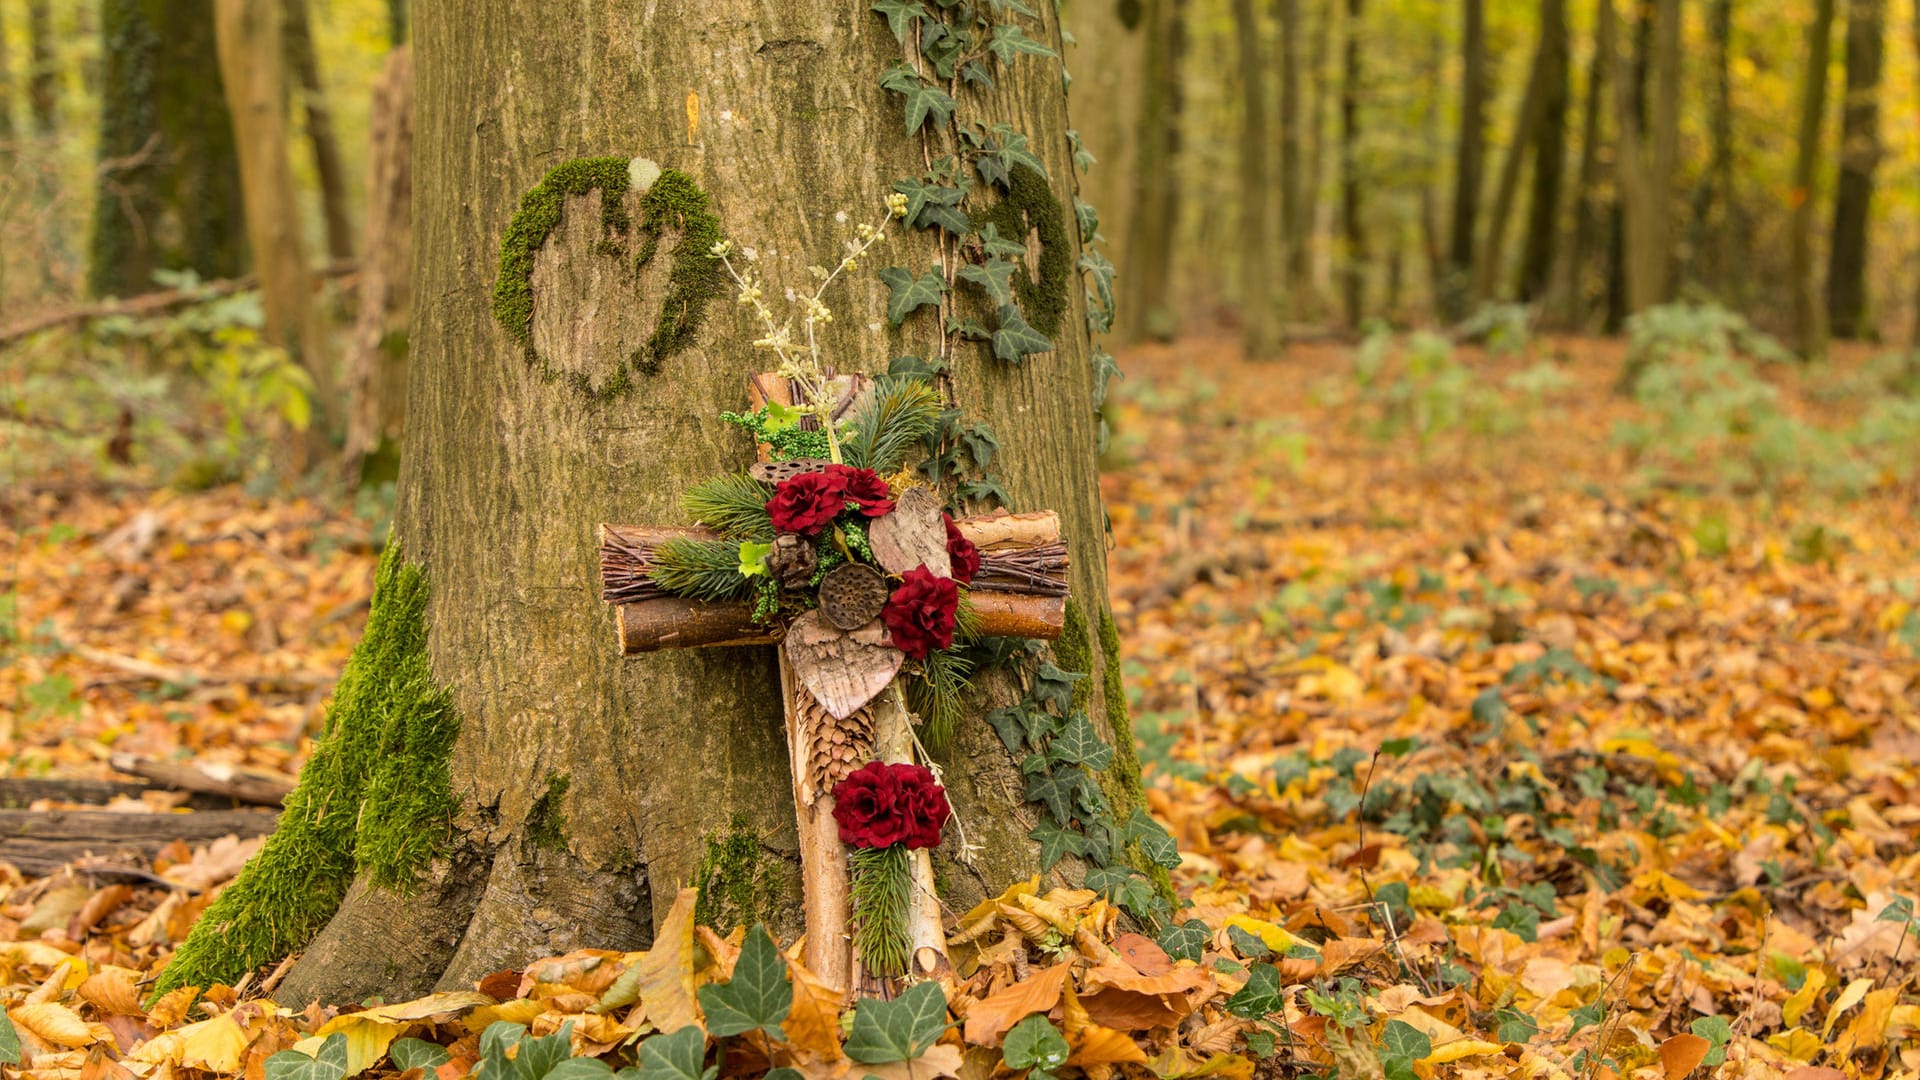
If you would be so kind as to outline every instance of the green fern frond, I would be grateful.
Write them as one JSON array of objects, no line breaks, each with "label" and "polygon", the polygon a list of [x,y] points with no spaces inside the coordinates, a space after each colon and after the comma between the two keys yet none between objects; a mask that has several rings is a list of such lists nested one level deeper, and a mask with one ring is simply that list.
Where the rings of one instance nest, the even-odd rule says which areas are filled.
[{"label": "green fern frond", "polygon": [[870,975],[889,977],[905,976],[912,947],[908,926],[912,884],[908,852],[902,844],[887,847],[854,849],[850,854],[851,879],[850,892],[853,939],[863,970]]},{"label": "green fern frond", "polygon": [[965,717],[964,698],[971,685],[969,679],[974,669],[974,660],[956,649],[932,652],[922,663],[921,677],[909,681],[906,688],[910,709],[922,719],[922,739],[931,751],[939,754],[946,749],[959,722]]},{"label": "green fern frond", "polygon": [[775,530],[765,506],[774,493],[771,487],[744,474],[733,473],[713,477],[690,488],[682,496],[682,507],[693,518],[731,539],[767,542],[775,538]]},{"label": "green fern frond", "polygon": [[875,383],[865,403],[851,419],[852,432],[842,445],[843,457],[848,464],[872,469],[884,475],[899,471],[910,453],[937,429],[942,406],[938,392],[927,382],[909,378],[881,377]]},{"label": "green fern frond", "polygon": [[753,581],[740,573],[740,541],[676,538],[665,541],[655,551],[649,576],[667,592],[690,599],[713,601],[746,599],[751,595]]}]

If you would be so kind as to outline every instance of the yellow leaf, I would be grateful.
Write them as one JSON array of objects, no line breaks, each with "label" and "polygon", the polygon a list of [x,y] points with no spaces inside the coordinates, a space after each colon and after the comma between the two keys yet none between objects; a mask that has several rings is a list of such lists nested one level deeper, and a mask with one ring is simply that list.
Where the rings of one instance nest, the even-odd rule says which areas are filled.
[{"label": "yellow leaf", "polygon": [[525,1024],[546,1011],[544,1002],[528,999],[515,999],[498,1005],[486,1006],[475,1009],[464,1018],[462,1024],[471,1032],[477,1034],[495,1022],[502,1021]]},{"label": "yellow leaf", "polygon": [[1824,970],[1812,967],[1807,973],[1805,981],[1800,989],[1788,997],[1782,1005],[1782,1015],[1784,1023],[1789,1026],[1797,1026],[1815,1001],[1819,993],[1827,984],[1827,976]]},{"label": "yellow leaf", "polygon": [[1227,919],[1227,925],[1237,927],[1260,938],[1267,948],[1278,954],[1299,943],[1299,939],[1278,925],[1242,914],[1236,914]]},{"label": "yellow leaf", "polygon": [[187,1025],[158,1036],[138,1046],[128,1056],[128,1060],[155,1065],[172,1065],[229,1075],[238,1071],[251,1039],[229,1013],[208,1020]]},{"label": "yellow leaf", "polygon": [[380,1006],[337,1018],[321,1029],[321,1033],[330,1033],[334,1025],[353,1016],[391,1022],[424,1020],[432,1017],[495,1004],[495,999],[485,994],[474,991],[450,991],[432,994],[412,1001]]},{"label": "yellow leaf", "polygon": [[1828,1038],[1839,1016],[1863,1000],[1874,983],[1870,978],[1861,978],[1851,981],[1828,1011],[1826,1022],[1822,1030],[1822,1039]]},{"label": "yellow leaf", "polygon": [[1862,1010],[1847,1027],[1835,1045],[1835,1058],[1844,1059],[1858,1051],[1875,1049],[1885,1041],[1892,1012],[1900,987],[1892,987],[1867,993]]},{"label": "yellow leaf", "polygon": [[16,1027],[26,1030],[42,1041],[70,1048],[84,1047],[96,1042],[112,1041],[111,1031],[101,1024],[87,1022],[71,1009],[66,1006],[51,1002],[20,1004],[7,1011]]},{"label": "yellow leaf", "polygon": [[1502,1053],[1505,1047],[1503,1043],[1474,1039],[1463,1039],[1456,1042],[1436,1046],[1431,1054],[1421,1060],[1433,1064],[1446,1064],[1469,1057],[1479,1057]]},{"label": "yellow leaf", "polygon": [[645,1017],[661,1032],[671,1032],[691,1024],[700,1024],[700,1017],[695,1004],[693,931],[696,889],[680,889],[668,915],[663,921],[648,953],[635,964],[640,973],[638,987]]},{"label": "yellow leaf", "polygon": [[1803,1062],[1810,1061],[1823,1050],[1825,1045],[1819,1037],[1801,1027],[1795,1027],[1768,1037],[1765,1041],[1794,1061]]},{"label": "yellow leaf", "polygon": [[336,1017],[325,1024],[312,1036],[295,1043],[292,1049],[311,1057],[317,1056],[323,1043],[334,1034],[343,1035],[346,1047],[346,1076],[354,1076],[370,1067],[384,1056],[392,1042],[408,1029],[408,1023],[383,1021],[363,1012]]}]

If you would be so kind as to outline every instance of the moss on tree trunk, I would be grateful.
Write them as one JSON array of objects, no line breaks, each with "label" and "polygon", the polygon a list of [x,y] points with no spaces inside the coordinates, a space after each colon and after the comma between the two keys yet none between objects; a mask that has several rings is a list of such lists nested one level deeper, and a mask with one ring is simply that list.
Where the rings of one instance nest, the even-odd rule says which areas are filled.
[{"label": "moss on tree trunk", "polygon": [[[884,20],[861,5],[735,0],[643,10],[622,4],[558,7],[472,0],[423,7],[413,28],[417,70],[414,316],[408,418],[395,528],[433,588],[424,605],[426,657],[462,722],[449,760],[452,823],[438,857],[404,884],[367,865],[349,888],[342,835],[323,843],[282,839],[229,891],[212,926],[271,921],[286,898],[266,885],[290,848],[325,853],[322,901],[345,897],[278,993],[285,1000],[342,1000],[470,983],[485,973],[577,947],[643,948],[679,887],[704,885],[710,919],[762,918],[788,936],[799,928],[797,842],[774,653],[769,647],[666,652],[622,660],[597,586],[596,527],[600,522],[683,523],[679,493],[719,469],[747,465],[754,448],[717,416],[744,404],[747,376],[765,366],[754,328],[723,300],[652,372],[631,363],[676,281],[665,258],[633,272],[641,243],[671,251],[686,224],[602,236],[603,193],[568,194],[554,238],[534,251],[533,317],[605,327],[595,312],[638,310],[631,339],[588,356],[530,358],[492,309],[503,237],[527,193],[567,161],[640,155],[698,185],[728,237],[756,248],[773,287],[800,286],[894,185],[924,168],[920,148],[902,135],[899,105],[878,84],[900,51]],[[1116,679],[1107,610],[1103,518],[1095,472],[1094,375],[1081,288],[1067,287],[1052,351],[1013,366],[964,345],[952,373],[961,407],[994,428],[1004,452],[995,465],[1016,507],[1058,510],[1070,548],[1092,716],[1121,751],[1110,785],[1138,785]],[[1020,771],[985,722],[964,723],[946,752],[948,789],[980,858],[941,867],[948,901],[959,909],[1038,870]],[[1015,69],[990,96],[967,91],[968,119],[1010,123],[1028,136],[1053,182],[1026,193],[1071,211],[1071,165],[1060,70],[1051,58]],[[930,311],[885,330],[886,286],[866,270],[834,288],[827,354],[842,370],[883,370],[894,355],[933,353],[937,331]],[[241,954],[199,940],[183,953],[175,979],[227,978],[301,944],[323,902],[303,901],[307,919]],[[541,293],[559,251],[610,261],[583,296]],[[925,267],[936,257],[930,235],[900,233],[873,264]],[[312,790],[327,785],[350,820],[365,789],[330,777],[316,754]],[[1045,5],[1031,34],[1058,50],[1060,29]],[[1078,263],[1076,229],[1057,234],[1059,266]],[[619,395],[589,391],[624,373],[630,384]],[[638,189],[622,195],[630,219],[643,213]]]}]

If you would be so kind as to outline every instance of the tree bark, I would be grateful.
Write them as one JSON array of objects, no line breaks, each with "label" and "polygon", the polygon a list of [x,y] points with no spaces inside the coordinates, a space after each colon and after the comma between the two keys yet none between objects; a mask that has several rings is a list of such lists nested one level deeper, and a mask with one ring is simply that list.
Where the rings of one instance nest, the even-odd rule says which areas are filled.
[{"label": "tree bark", "polygon": [[[1920,353],[1920,275],[1916,275],[1916,282],[1914,302],[1913,326],[1910,337],[1910,343],[1914,348],[1916,353]],[[1915,4],[1913,13],[1912,40],[1916,57],[1920,59],[1920,4]]]},{"label": "tree bark", "polygon": [[216,28],[220,65],[239,148],[247,230],[261,286],[267,339],[293,352],[313,383],[314,422],[309,426],[309,461],[326,455],[339,406],[324,316],[312,299],[313,286],[301,233],[298,201],[287,152],[283,108],[283,12],[280,0],[216,0]]},{"label": "tree bark", "polygon": [[1316,309],[1328,290],[1326,275],[1329,265],[1319,241],[1323,229],[1321,196],[1327,171],[1326,128],[1332,84],[1330,45],[1335,0],[1321,0],[1307,49],[1312,91],[1304,103],[1306,111],[1305,150],[1302,166],[1300,202],[1302,221],[1300,259],[1306,278],[1302,288],[1295,293],[1297,314]]},{"label": "tree bark", "polygon": [[335,261],[348,261],[353,255],[352,231],[345,174],[315,50],[306,0],[284,0],[286,62],[297,80],[306,120],[306,130],[319,183],[328,255]]},{"label": "tree bark", "polygon": [[1793,206],[1790,227],[1790,268],[1796,346],[1803,357],[1811,359],[1825,354],[1828,330],[1816,297],[1814,224],[1816,207],[1816,180],[1821,153],[1830,59],[1831,29],[1835,7],[1834,0],[1815,0],[1813,19],[1806,30],[1806,66],[1804,71],[1792,196]]},{"label": "tree bark", "polygon": [[1635,314],[1667,299],[1671,244],[1671,214],[1672,184],[1678,149],[1678,119],[1680,23],[1680,0],[1654,0],[1641,14],[1651,16],[1650,65],[1655,87],[1647,109],[1637,102],[1623,71],[1615,69],[1620,136],[1616,167],[1624,219],[1624,289],[1626,314]]},{"label": "tree bark", "polygon": [[29,58],[27,85],[30,110],[35,134],[43,138],[55,135],[58,128],[59,91],[58,66],[52,52],[53,40],[49,0],[28,0]]},{"label": "tree bark", "polygon": [[1466,316],[1470,304],[1484,154],[1485,114],[1489,77],[1488,71],[1484,0],[1463,0],[1463,26],[1461,49],[1463,64],[1460,125],[1455,157],[1455,181],[1452,206],[1447,279],[1443,287],[1440,306],[1444,317],[1454,321]]},{"label": "tree bark", "polygon": [[[924,169],[921,147],[901,135],[900,106],[878,84],[901,50],[883,20],[858,5],[738,0],[661,7],[649,16],[615,3],[542,8],[498,0],[422,5],[414,22],[416,222],[407,442],[394,521],[399,556],[425,576],[424,650],[461,723],[450,754],[450,846],[403,898],[366,869],[277,993],[283,1001],[405,996],[581,946],[636,949],[720,841],[739,837],[750,855],[752,910],[733,914],[790,933],[800,924],[796,829],[772,648],[688,650],[621,659],[598,590],[597,523],[684,521],[678,497],[693,482],[753,460],[753,447],[717,414],[743,407],[758,332],[722,297],[695,338],[622,396],[591,395],[536,368],[489,313],[503,236],[523,197],[556,165],[590,155],[640,155],[696,178],[730,239],[759,249],[772,289],[806,282],[806,263],[831,258],[851,226],[833,224],[838,209],[858,220],[881,205],[894,180]],[[1094,374],[1079,287],[1074,287],[1050,352],[1015,367],[962,348],[953,359],[961,407],[999,435],[1001,476],[1017,509],[1055,509],[1072,555],[1073,614],[1061,645],[1090,653],[1091,714],[1110,731],[1118,754],[1108,793],[1130,809],[1138,770],[1104,644],[1086,640],[1089,626],[1108,627],[1102,515],[1095,470]],[[950,798],[980,856],[968,865],[939,854],[945,901],[960,911],[1038,869],[1017,767],[985,724],[963,724],[945,757]],[[1033,60],[989,94],[963,90],[969,116],[1024,132],[1057,186],[1070,174],[1062,82],[1052,61]],[[886,306],[886,289],[866,267],[830,292],[827,353],[842,370],[884,370],[893,355],[928,352],[933,318],[923,313],[892,333],[866,329]],[[577,275],[588,295],[536,292],[535,303],[587,314],[620,303],[658,311],[667,291],[664,275],[629,278]],[[535,280],[563,280],[543,268],[573,232],[598,237],[598,193],[566,199],[554,241],[536,251]],[[936,257],[930,236],[897,228],[879,263],[923,267]],[[564,369],[602,375],[617,353],[549,357]],[[1043,23],[1028,32],[1057,51],[1062,43],[1051,5],[1036,5]]]},{"label": "tree bark", "polygon": [[1170,337],[1178,323],[1168,292],[1180,203],[1173,174],[1179,155],[1179,125],[1181,109],[1179,70],[1185,46],[1185,0],[1145,0],[1144,21],[1148,34],[1138,117],[1138,152],[1133,171],[1133,205],[1123,250],[1122,277],[1123,306],[1118,315],[1123,338],[1138,341],[1150,336]]},{"label": "tree bark", "polygon": [[1596,0],[1595,40],[1587,71],[1587,88],[1583,107],[1580,154],[1576,174],[1576,192],[1573,210],[1573,234],[1568,256],[1560,268],[1561,308],[1568,325],[1579,328],[1588,322],[1589,302],[1587,266],[1605,231],[1606,219],[1600,196],[1602,126],[1609,89],[1605,81],[1612,62],[1616,24],[1611,8],[1612,0]]},{"label": "tree bark", "polygon": [[1693,215],[1693,262],[1704,270],[1696,275],[1722,303],[1737,310],[1743,305],[1739,294],[1742,276],[1735,273],[1736,207],[1734,199],[1734,157],[1731,68],[1734,0],[1713,0],[1708,15],[1708,36],[1712,43],[1713,91],[1708,122],[1710,149],[1707,170],[1697,190]]},{"label": "tree bark", "polygon": [[1518,193],[1522,167],[1528,154],[1533,151],[1544,119],[1553,61],[1553,45],[1546,31],[1551,18],[1543,5],[1541,39],[1529,70],[1529,76],[1516,113],[1513,136],[1497,182],[1495,197],[1489,212],[1486,238],[1475,251],[1474,298],[1481,302],[1495,298],[1495,287],[1504,253],[1504,240]]},{"label": "tree bark", "polygon": [[1874,338],[1866,279],[1869,243],[1868,226],[1874,191],[1874,174],[1882,151],[1879,129],[1879,96],[1885,24],[1885,0],[1848,0],[1845,67],[1846,95],[1843,105],[1838,183],[1836,189],[1827,285],[1828,320],[1832,335],[1841,339]]},{"label": "tree bark", "polygon": [[1361,35],[1364,13],[1363,0],[1347,0],[1340,105],[1341,131],[1340,173],[1342,218],[1345,244],[1342,283],[1346,319],[1349,326],[1358,327],[1363,319],[1368,251],[1362,203],[1359,154],[1359,105],[1362,77]]},{"label": "tree bark", "polygon": [[155,269],[191,269],[204,278],[235,277],[245,268],[246,231],[236,146],[215,47],[213,0],[103,0],[101,25],[104,59],[101,86],[98,180],[89,263],[89,287],[96,296],[125,296],[149,291]]},{"label": "tree bark", "polygon": [[1269,359],[1281,349],[1280,309],[1274,294],[1272,275],[1272,243],[1268,227],[1267,204],[1270,179],[1266,158],[1268,137],[1265,80],[1266,66],[1261,59],[1261,27],[1254,0],[1232,0],[1237,54],[1242,93],[1242,114],[1239,162],[1241,228],[1238,240],[1242,282],[1243,351],[1249,359]]},{"label": "tree bark", "polygon": [[1544,0],[1541,9],[1542,29],[1541,62],[1545,64],[1541,110],[1535,126],[1534,163],[1528,221],[1516,294],[1524,302],[1538,301],[1549,291],[1560,228],[1561,189],[1566,157],[1566,123],[1570,92],[1568,83],[1570,63],[1566,0]]},{"label": "tree bark", "polygon": [[1306,287],[1308,276],[1307,261],[1309,225],[1305,218],[1302,200],[1303,154],[1300,68],[1301,32],[1300,0],[1276,0],[1279,28],[1279,186],[1285,280],[1286,309],[1290,314],[1298,307],[1294,299]]}]

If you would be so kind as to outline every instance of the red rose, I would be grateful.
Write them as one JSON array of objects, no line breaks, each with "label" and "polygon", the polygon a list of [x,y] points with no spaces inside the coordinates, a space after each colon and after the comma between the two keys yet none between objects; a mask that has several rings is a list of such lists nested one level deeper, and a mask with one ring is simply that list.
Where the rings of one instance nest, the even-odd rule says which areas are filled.
[{"label": "red rose", "polygon": [[844,509],[847,496],[844,477],[830,471],[802,473],[780,482],[766,506],[775,528],[780,531],[814,537]]},{"label": "red rose", "polygon": [[883,621],[891,633],[895,647],[914,659],[924,659],[930,651],[951,647],[958,604],[958,587],[953,579],[936,575],[922,565],[905,573],[901,586],[894,591],[882,613]]},{"label": "red rose", "polygon": [[888,484],[874,470],[835,464],[827,466],[827,472],[842,478],[846,500],[858,505],[859,512],[869,518],[882,516],[893,511],[895,504]]},{"label": "red rose", "polygon": [[943,514],[947,538],[947,549],[950,559],[953,579],[961,584],[970,584],[980,567],[981,557],[977,546],[969,539],[963,535],[951,517]]},{"label": "red rose", "polygon": [[882,848],[902,843],[909,849],[937,847],[941,830],[951,811],[943,789],[928,769],[921,766],[873,761],[850,774],[836,786],[834,815],[842,842],[856,848]]}]

